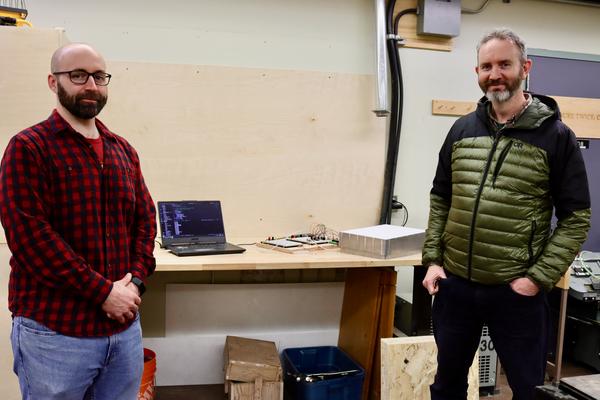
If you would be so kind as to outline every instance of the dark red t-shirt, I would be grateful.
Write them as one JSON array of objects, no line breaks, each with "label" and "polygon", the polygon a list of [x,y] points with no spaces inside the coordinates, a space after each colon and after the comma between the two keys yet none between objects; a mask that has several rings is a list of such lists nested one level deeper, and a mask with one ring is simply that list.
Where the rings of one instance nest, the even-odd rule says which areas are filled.
[{"label": "dark red t-shirt", "polygon": [[96,153],[101,164],[103,164],[104,159],[102,138],[100,135],[98,138],[94,139],[86,138],[87,142],[91,145],[95,153]]}]

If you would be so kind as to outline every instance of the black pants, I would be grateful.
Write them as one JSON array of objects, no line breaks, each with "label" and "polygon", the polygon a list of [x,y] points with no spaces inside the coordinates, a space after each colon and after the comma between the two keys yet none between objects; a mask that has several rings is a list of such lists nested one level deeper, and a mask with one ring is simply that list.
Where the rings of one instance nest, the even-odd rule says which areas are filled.
[{"label": "black pants", "polygon": [[474,283],[450,274],[447,279],[439,281],[439,291],[435,297],[432,310],[432,315],[435,340],[438,348],[438,368],[434,382],[431,386],[431,400],[447,400],[467,399],[467,375],[480,341],[483,324],[487,324],[491,338],[513,393],[513,399],[524,400],[533,399],[535,386],[543,384],[547,354],[547,348],[549,316],[546,296],[543,291],[532,297],[522,296],[513,291],[508,284],[491,286]]}]

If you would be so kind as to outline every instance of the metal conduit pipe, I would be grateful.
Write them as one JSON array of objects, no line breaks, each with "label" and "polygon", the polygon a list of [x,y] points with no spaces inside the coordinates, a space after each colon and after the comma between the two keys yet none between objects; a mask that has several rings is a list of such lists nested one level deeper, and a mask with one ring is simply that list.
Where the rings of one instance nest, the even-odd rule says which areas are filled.
[{"label": "metal conduit pipe", "polygon": [[388,100],[388,60],[386,44],[386,17],[385,0],[375,0],[376,30],[376,106],[373,112],[379,117],[385,117],[390,114]]}]

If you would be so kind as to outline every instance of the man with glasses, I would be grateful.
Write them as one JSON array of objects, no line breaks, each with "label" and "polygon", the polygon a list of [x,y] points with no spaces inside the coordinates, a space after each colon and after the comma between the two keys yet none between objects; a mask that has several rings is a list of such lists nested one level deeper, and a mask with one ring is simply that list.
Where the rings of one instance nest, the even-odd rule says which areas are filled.
[{"label": "man with glasses", "polygon": [[111,76],[101,55],[87,44],[71,44],[59,48],[52,57],[48,85],[57,97],[56,108],[48,119],[17,134],[8,144],[0,168],[0,217],[12,255],[9,285],[9,307],[13,316],[12,342],[15,372],[18,376],[23,399],[131,399],[137,398],[143,367],[143,353],[138,313],[145,280],[154,270],[155,208],[141,173],[138,155],[127,141],[113,133],[96,117],[107,102],[107,89]]}]

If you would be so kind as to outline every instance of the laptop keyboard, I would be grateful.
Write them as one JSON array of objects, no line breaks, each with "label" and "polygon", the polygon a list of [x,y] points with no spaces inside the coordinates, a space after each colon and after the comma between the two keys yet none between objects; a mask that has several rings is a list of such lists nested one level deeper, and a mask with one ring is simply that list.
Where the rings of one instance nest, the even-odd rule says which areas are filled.
[{"label": "laptop keyboard", "polygon": [[176,250],[194,250],[199,249],[197,250],[206,249],[222,249],[226,247],[226,245],[221,243],[205,243],[201,244],[179,245],[175,245],[171,246],[171,249]]}]

